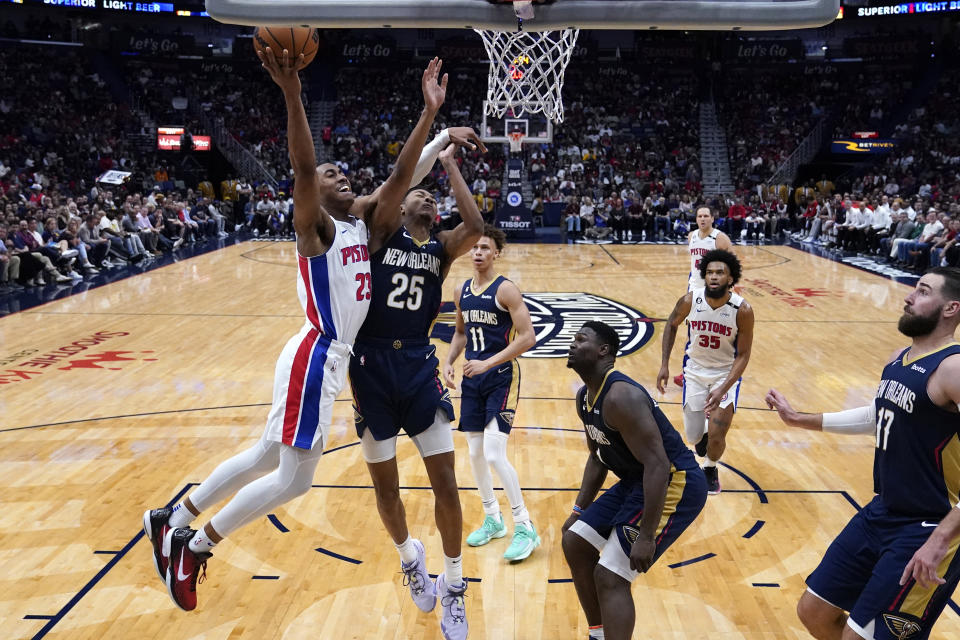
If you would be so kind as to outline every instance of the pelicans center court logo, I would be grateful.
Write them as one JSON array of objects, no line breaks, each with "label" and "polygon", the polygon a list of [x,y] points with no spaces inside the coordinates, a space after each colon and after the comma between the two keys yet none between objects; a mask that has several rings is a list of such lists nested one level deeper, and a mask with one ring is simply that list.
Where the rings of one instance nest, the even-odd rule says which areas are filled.
[{"label": "pelicans center court logo", "polygon": [[[523,297],[530,313],[536,337],[536,345],[522,356],[530,358],[566,358],[574,335],[587,320],[602,321],[617,331],[622,343],[617,356],[624,356],[636,352],[649,341],[654,332],[651,319],[632,307],[598,295],[581,293],[525,293]],[[455,329],[456,311],[453,302],[444,302],[430,336],[450,343]]]}]

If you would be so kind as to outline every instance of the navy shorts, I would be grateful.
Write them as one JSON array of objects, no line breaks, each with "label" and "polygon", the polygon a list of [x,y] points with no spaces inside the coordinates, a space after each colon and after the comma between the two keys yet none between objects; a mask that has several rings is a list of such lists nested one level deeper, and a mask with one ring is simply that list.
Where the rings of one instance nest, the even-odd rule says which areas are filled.
[{"label": "navy shorts", "polygon": [[934,624],[960,580],[960,564],[957,544],[952,544],[941,566],[946,583],[925,589],[912,580],[902,587],[899,581],[906,566],[916,551],[926,542],[937,523],[937,519],[926,520],[890,513],[877,495],[869,504],[853,517],[829,547],[820,564],[807,578],[806,583],[810,591],[831,604],[849,612],[851,627],[872,631],[874,640],[892,640],[898,638],[927,639]]},{"label": "navy shorts", "polygon": [[410,437],[422,433],[433,424],[437,409],[443,409],[451,422],[455,416],[449,393],[441,381],[434,346],[422,341],[414,344],[398,341],[384,346],[358,342],[354,346],[354,356],[350,362],[349,372],[355,412],[355,423],[358,436],[362,437],[364,430],[369,428],[377,441],[395,437],[402,428]]},{"label": "navy shorts", "polygon": [[[599,550],[603,549],[611,533],[615,530],[624,555],[629,558],[632,545],[640,533],[637,526],[643,514],[644,498],[642,480],[633,481],[621,480],[602,494],[581,514],[572,530],[592,544]],[[707,487],[704,472],[698,467],[687,470],[676,470],[670,474],[662,516],[655,531],[656,548],[654,562],[694,522],[706,503]],[[586,524],[592,532],[581,526]]]},{"label": "navy shorts", "polygon": [[500,431],[508,434],[512,426],[519,398],[520,370],[519,364],[514,360],[492,368],[478,376],[463,378],[461,385],[461,416],[459,430],[476,432],[483,431],[488,423],[495,418]]}]

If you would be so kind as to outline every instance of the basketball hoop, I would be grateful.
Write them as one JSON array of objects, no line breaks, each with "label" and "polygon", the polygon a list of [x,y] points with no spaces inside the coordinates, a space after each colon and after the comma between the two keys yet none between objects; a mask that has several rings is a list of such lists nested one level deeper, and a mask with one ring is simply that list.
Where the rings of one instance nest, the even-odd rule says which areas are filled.
[{"label": "basketball hoop", "polygon": [[572,27],[556,31],[522,31],[522,20],[518,19],[519,30],[515,32],[474,29],[482,38],[490,60],[487,101],[488,115],[502,119],[508,108],[512,108],[517,118],[524,113],[540,112],[556,123],[562,122],[564,114],[562,96],[565,69],[570,60],[580,29]]},{"label": "basketball hoop", "polygon": [[509,141],[511,153],[519,153],[522,149],[522,143],[524,136],[523,132],[517,131],[508,134]]}]

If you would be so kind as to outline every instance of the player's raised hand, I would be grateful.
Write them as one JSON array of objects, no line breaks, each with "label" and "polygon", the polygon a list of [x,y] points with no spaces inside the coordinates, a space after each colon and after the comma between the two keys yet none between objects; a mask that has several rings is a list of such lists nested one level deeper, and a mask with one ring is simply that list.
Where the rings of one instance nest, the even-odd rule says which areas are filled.
[{"label": "player's raised hand", "polygon": [[436,57],[432,59],[423,73],[422,80],[422,88],[426,110],[436,113],[445,101],[446,91],[448,80],[448,74],[444,74],[440,78],[440,70],[442,66],[442,61]]},{"label": "player's raised hand", "polygon": [[257,50],[257,54],[263,66],[270,74],[275,83],[285,91],[295,91],[299,93],[301,87],[298,70],[305,66],[303,53],[293,59],[287,49],[283,49],[278,58],[276,54],[270,47],[266,47],[264,51]]},{"label": "player's raised hand", "polygon": [[445,165],[451,162],[455,162],[455,158],[456,154],[458,148],[457,145],[451,142],[445,149],[441,151],[439,155],[439,159],[441,163]]},{"label": "player's raised hand", "polygon": [[465,147],[471,150],[479,149],[482,153],[486,153],[487,149],[477,133],[470,127],[450,127],[448,131],[450,142],[456,145]]},{"label": "player's raised hand", "polygon": [[669,370],[668,365],[663,365],[660,369],[657,379],[657,388],[660,393],[665,393],[666,389],[669,379]]},{"label": "player's raised hand", "polygon": [[937,575],[937,569],[948,551],[948,546],[935,531],[915,553],[906,566],[899,583],[903,587],[911,577],[917,581],[921,588],[926,589],[936,585],[943,585],[946,581]]}]

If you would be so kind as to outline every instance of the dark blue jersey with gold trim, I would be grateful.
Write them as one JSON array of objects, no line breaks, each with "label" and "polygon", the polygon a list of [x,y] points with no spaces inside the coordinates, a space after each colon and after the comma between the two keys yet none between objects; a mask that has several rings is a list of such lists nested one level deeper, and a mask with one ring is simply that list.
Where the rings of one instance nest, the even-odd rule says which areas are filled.
[{"label": "dark blue jersey with gold trim", "polygon": [[501,308],[496,299],[497,292],[501,284],[508,280],[502,276],[498,276],[482,291],[474,291],[472,278],[464,283],[458,306],[463,316],[466,339],[465,356],[466,360],[483,360],[505,349],[514,336],[513,322],[509,311]]},{"label": "dark blue jersey with gold trim", "polygon": [[381,249],[371,256],[371,287],[373,294],[367,316],[358,334],[357,341],[362,343],[366,337],[381,340],[408,339],[427,339],[442,302],[442,280],[441,271],[444,254],[442,243],[432,237],[427,242],[421,242],[412,237],[402,225]]},{"label": "dark blue jersey with gold trim", "polygon": [[577,396],[577,409],[588,437],[597,445],[598,456],[601,462],[621,479],[631,481],[642,481],[644,466],[635,458],[619,432],[607,426],[603,416],[603,402],[611,386],[617,382],[623,382],[638,388],[649,400],[652,413],[659,429],[664,448],[673,470],[690,470],[698,467],[695,457],[683,442],[680,435],[644,387],[621,372],[609,370],[593,403],[588,402],[586,385],[580,389]]},{"label": "dark blue jersey with gold trim", "polygon": [[953,343],[938,350],[913,359],[909,357],[910,349],[904,350],[897,359],[885,367],[875,400],[877,416],[874,470],[874,489],[888,510],[901,514],[938,520],[947,514],[958,502],[960,491],[960,414],[936,406],[927,395],[927,384],[932,374],[945,358],[960,353],[960,344]]}]

